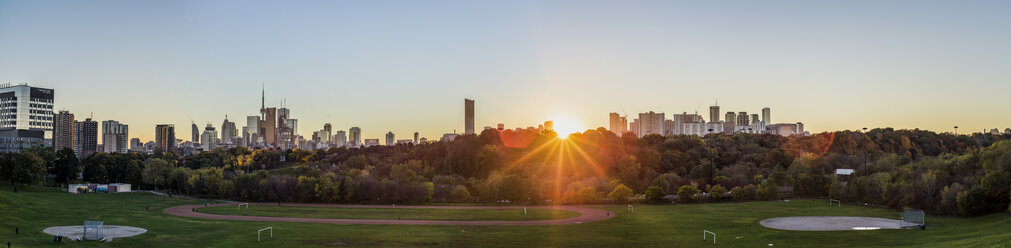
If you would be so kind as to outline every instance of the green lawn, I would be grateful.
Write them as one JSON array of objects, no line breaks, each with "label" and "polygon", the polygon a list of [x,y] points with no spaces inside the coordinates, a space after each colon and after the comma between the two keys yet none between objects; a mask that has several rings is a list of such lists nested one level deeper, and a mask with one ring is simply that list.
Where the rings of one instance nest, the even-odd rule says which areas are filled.
[{"label": "green lawn", "polygon": [[409,220],[490,220],[503,221],[560,219],[576,217],[580,215],[576,212],[560,210],[540,209],[528,209],[525,216],[522,209],[495,210],[487,209],[423,209],[401,208],[361,208],[339,207],[308,207],[251,205],[248,209],[244,207],[240,209],[235,206],[206,207],[197,209],[199,212],[212,214],[235,215],[245,212],[250,216],[289,217],[343,219],[383,219],[394,220],[398,219]]},{"label": "green lawn", "polygon": [[[107,243],[89,242],[64,242],[61,247],[378,247],[768,247],[769,242],[778,247],[1011,247],[1011,222],[1007,213],[968,218],[927,216],[928,230],[898,230],[807,232],[771,230],[757,224],[764,218],[804,215],[841,215],[897,218],[893,210],[855,206],[831,207],[825,201],[798,200],[787,203],[769,202],[636,206],[635,215],[627,214],[625,206],[604,207],[618,214],[614,218],[598,222],[569,225],[518,227],[502,226],[429,226],[351,225],[206,220],[165,215],[161,210],[167,206],[198,203],[202,201],[138,193],[75,195],[53,190],[19,188],[20,193],[11,193],[11,186],[0,186],[0,242],[13,241],[13,247],[54,247],[49,236],[41,232],[44,227],[59,225],[80,225],[84,219],[102,220],[111,225],[131,225],[149,229],[148,233]],[[268,226],[274,226],[275,240],[256,243],[256,230]],[[718,233],[718,246],[702,241],[703,228]],[[14,226],[20,227],[21,235],[14,236]]]}]

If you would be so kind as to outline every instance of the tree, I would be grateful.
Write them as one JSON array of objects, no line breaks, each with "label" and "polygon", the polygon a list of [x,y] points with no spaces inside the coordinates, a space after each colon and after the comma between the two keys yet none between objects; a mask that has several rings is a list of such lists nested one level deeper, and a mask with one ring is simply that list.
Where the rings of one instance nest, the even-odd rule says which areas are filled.
[{"label": "tree", "polygon": [[142,174],[143,183],[154,186],[156,190],[159,186],[166,187],[168,183],[168,180],[173,169],[171,165],[166,161],[162,159],[154,158],[148,160]]},{"label": "tree", "polygon": [[76,178],[81,171],[80,162],[71,148],[64,148],[57,152],[53,169],[51,172],[55,177],[56,181],[61,184],[66,185],[71,181],[71,178]]},{"label": "tree", "polygon": [[23,151],[18,153],[12,153],[8,154],[10,160],[6,162],[12,165],[12,172],[9,179],[12,184],[16,182],[30,185],[37,180],[41,179],[41,177],[46,171],[45,162],[41,157],[30,152]]},{"label": "tree", "polygon": [[758,187],[758,195],[760,199],[768,200],[777,198],[778,193],[778,187],[775,185],[767,181],[763,181]]},{"label": "tree", "polygon": [[623,184],[618,184],[607,196],[613,200],[618,203],[623,203],[627,202],[634,193],[632,189],[628,187]]},{"label": "tree", "polygon": [[732,197],[735,201],[739,201],[752,200],[756,198],[757,192],[757,186],[749,184],[743,187],[736,187],[731,190]]},{"label": "tree", "polygon": [[696,187],[692,185],[684,185],[679,188],[677,192],[678,201],[681,202],[690,202],[694,197],[694,196],[700,192],[700,190]]},{"label": "tree", "polygon": [[660,202],[664,200],[664,198],[666,195],[665,191],[660,187],[658,186],[649,186],[645,192],[645,195],[647,198],[656,202]]},{"label": "tree", "polygon": [[726,188],[718,184],[710,187],[708,187],[707,192],[708,190],[714,200],[718,201],[724,198],[726,195],[728,191]]}]

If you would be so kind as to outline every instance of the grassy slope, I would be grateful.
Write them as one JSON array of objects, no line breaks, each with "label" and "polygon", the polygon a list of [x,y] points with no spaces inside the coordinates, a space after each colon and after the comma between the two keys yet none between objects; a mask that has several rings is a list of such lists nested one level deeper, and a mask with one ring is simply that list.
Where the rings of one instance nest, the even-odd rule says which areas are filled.
[{"label": "grassy slope", "polygon": [[[0,186],[0,242],[14,240],[14,247],[31,247],[52,246],[51,238],[40,231],[43,227],[57,225],[80,225],[83,219],[100,219],[111,225],[131,225],[150,229],[149,233],[108,243],[84,242],[65,242],[62,247],[302,247],[341,245],[355,247],[425,246],[438,247],[708,247],[713,244],[701,241],[701,229],[708,229],[719,234],[718,247],[767,247],[768,242],[780,247],[995,247],[1011,246],[1011,222],[1007,213],[972,218],[928,217],[928,230],[899,230],[812,232],[779,231],[764,228],[756,223],[764,218],[804,215],[845,215],[896,218],[896,213],[892,210],[854,206],[830,207],[823,201],[801,200],[787,203],[771,202],[637,206],[635,215],[626,214],[624,206],[605,207],[618,215],[614,218],[599,222],[574,225],[519,227],[401,226],[379,225],[347,225],[292,223],[276,223],[206,220],[170,216],[160,212],[164,207],[199,202],[195,200],[163,197],[145,193],[74,195],[52,190],[33,189],[14,194],[9,186]],[[277,239],[260,243],[255,242],[256,229],[273,225]],[[15,238],[13,231],[15,225],[20,226],[22,233]],[[145,211],[144,206],[151,206],[152,211]]]},{"label": "grassy slope", "polygon": [[559,210],[539,209],[528,209],[526,216],[521,209],[498,210],[480,209],[418,209],[396,208],[342,208],[309,207],[263,206],[254,205],[247,208],[239,209],[235,206],[209,207],[197,209],[200,212],[213,214],[234,215],[245,212],[252,216],[289,217],[312,218],[353,219],[383,219],[428,220],[538,220],[570,218],[580,216],[577,212]]}]

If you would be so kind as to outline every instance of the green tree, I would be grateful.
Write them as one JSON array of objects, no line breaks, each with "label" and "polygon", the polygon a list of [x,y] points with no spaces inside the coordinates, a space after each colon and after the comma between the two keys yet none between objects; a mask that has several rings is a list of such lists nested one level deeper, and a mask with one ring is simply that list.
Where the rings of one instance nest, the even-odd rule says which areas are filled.
[{"label": "green tree", "polygon": [[56,157],[56,161],[54,161],[54,166],[51,172],[59,184],[68,185],[72,178],[76,178],[81,171],[80,162],[71,148],[64,148],[57,152]]},{"label": "green tree", "polygon": [[712,186],[707,189],[712,197],[713,200],[719,201],[726,197],[728,190],[724,187],[718,184]]},{"label": "green tree", "polygon": [[767,181],[763,181],[758,187],[758,195],[760,199],[767,200],[774,199],[777,197],[778,193],[778,187],[775,185]]},{"label": "green tree", "polygon": [[647,198],[656,202],[660,202],[664,200],[664,198],[666,195],[665,191],[659,186],[649,186],[645,192],[645,195]]},{"label": "green tree", "polygon": [[166,161],[162,159],[157,158],[153,158],[148,160],[144,169],[143,168],[142,177],[144,183],[155,187],[156,191],[158,187],[166,187],[168,184],[168,180],[171,173],[173,169],[171,165]]},{"label": "green tree", "polygon": [[619,184],[606,196],[612,199],[618,203],[623,203],[628,202],[630,197],[634,194],[633,190],[623,184]]},{"label": "green tree", "polygon": [[684,185],[679,188],[677,192],[678,201],[681,202],[688,202],[692,201],[696,194],[697,194],[701,191],[698,188],[692,185]]}]

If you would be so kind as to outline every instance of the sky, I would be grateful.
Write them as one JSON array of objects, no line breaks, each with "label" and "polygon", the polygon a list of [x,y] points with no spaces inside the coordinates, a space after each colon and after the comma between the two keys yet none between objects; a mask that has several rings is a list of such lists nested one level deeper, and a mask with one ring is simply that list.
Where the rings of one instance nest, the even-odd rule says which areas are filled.
[{"label": "sky", "polygon": [[386,1],[0,1],[0,82],[23,83],[56,90],[55,109],[72,111],[78,119],[117,120],[130,126],[130,136],[152,141],[156,124],[175,123],[177,138],[189,140],[190,123],[220,127],[226,116],[244,127],[245,116],[259,115],[261,86],[265,88],[267,106],[279,106],[283,98],[299,123],[298,132],[307,137],[330,122],[338,130],[361,126],[364,138],[381,138],[391,130],[402,140],[417,132],[434,140],[445,133],[464,132],[463,98],[475,99],[477,129],[502,123],[509,128],[535,126],[545,120],[567,119],[586,129],[607,126],[609,112],[626,113],[632,118],[639,112],[698,113],[708,117],[708,107],[718,100],[722,111],[757,113],[770,106],[774,123],[804,122],[806,130],[814,132],[883,127],[951,132],[957,124],[960,133],[1011,127],[1011,45],[1011,1]]}]

